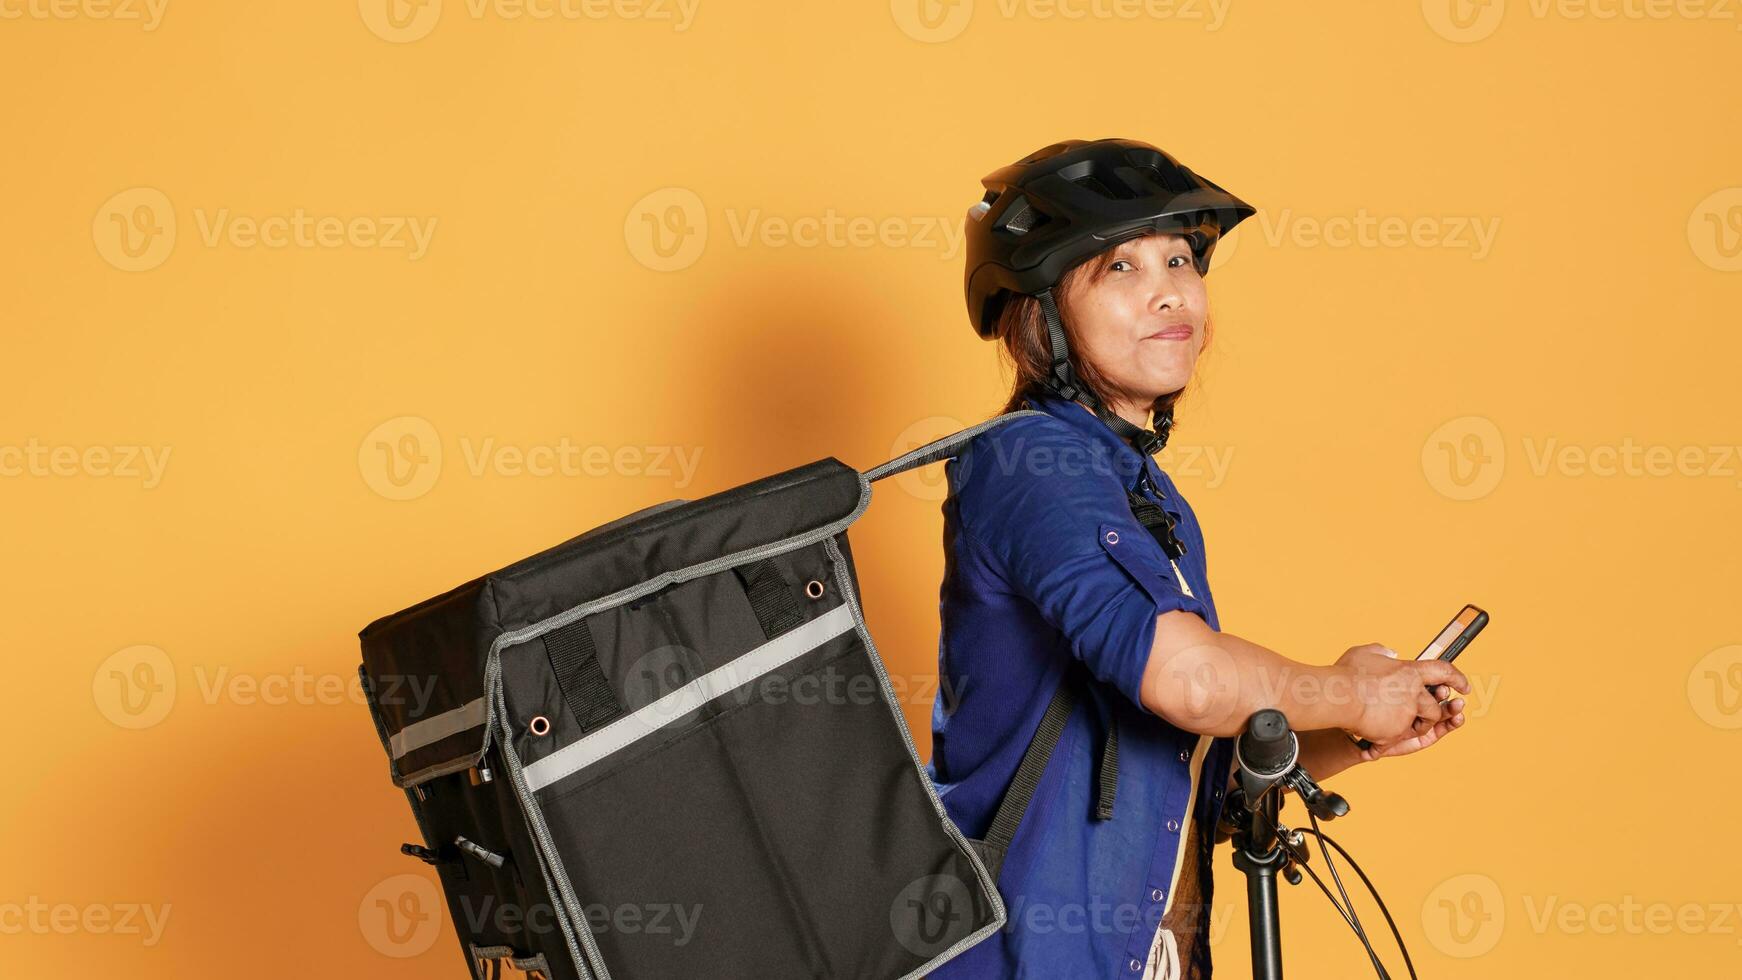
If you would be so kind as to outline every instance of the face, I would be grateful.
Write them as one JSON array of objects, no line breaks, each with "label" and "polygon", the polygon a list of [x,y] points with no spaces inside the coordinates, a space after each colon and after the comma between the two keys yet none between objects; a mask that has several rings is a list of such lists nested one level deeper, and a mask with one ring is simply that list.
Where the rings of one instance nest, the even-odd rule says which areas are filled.
[{"label": "face", "polygon": [[1151,234],[1128,240],[1089,260],[1063,294],[1065,313],[1076,330],[1080,356],[1094,364],[1130,404],[1114,408],[1121,414],[1142,419],[1143,411],[1156,398],[1181,390],[1190,379],[1203,344],[1207,307],[1206,285],[1195,266],[1189,240],[1178,234]]}]

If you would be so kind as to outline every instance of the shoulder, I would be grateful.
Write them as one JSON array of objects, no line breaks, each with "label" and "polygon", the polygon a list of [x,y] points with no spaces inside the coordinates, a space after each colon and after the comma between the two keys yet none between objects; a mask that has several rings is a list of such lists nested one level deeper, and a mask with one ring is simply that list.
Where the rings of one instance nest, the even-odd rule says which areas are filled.
[{"label": "shoulder", "polygon": [[1058,418],[1045,414],[1014,419],[975,436],[946,470],[950,496],[955,497],[962,522],[972,533],[991,534],[998,529],[1037,519],[1094,521],[1095,516],[1116,506],[1126,507],[1124,486],[1107,445]]}]

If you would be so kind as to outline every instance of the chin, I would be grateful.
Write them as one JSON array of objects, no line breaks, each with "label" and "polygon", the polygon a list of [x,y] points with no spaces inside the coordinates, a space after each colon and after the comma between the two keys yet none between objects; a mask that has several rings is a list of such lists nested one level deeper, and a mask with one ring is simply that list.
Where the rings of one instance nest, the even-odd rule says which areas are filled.
[{"label": "chin", "polygon": [[1144,373],[1131,388],[1140,391],[1152,397],[1157,398],[1179,391],[1188,384],[1192,376],[1193,362],[1189,359],[1182,359],[1185,363],[1171,363],[1164,365],[1156,365],[1155,369]]}]

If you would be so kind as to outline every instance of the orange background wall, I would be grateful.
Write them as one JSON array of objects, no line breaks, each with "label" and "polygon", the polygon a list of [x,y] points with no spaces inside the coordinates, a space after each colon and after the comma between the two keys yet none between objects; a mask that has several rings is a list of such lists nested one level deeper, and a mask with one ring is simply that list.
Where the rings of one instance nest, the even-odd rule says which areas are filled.
[{"label": "orange background wall", "polygon": [[[862,467],[997,408],[1006,379],[962,311],[959,224],[983,174],[1053,140],[1118,135],[1152,140],[1262,209],[1226,242],[1209,282],[1219,330],[1165,459],[1204,520],[1224,627],[1311,662],[1373,640],[1413,653],[1466,600],[1487,606],[1494,624],[1463,661],[1478,686],[1466,728],[1426,754],[1360,768],[1334,781],[1355,809],[1336,829],[1391,900],[1423,976],[1732,976],[1742,959],[1741,864],[1731,843],[1742,720],[1739,314],[1742,297],[1740,6],[1719,0],[1314,4],[1001,0],[587,6],[536,19],[510,0],[287,2],[0,0],[0,330],[0,509],[5,777],[0,783],[0,975],[462,977],[450,926],[437,917],[421,947],[387,947],[372,901],[425,869],[395,853],[416,831],[352,688],[365,622],[650,502],[702,495],[830,454]],[[936,470],[880,490],[853,535],[873,628],[928,752],[941,528]],[[1290,975],[1359,976],[1365,958],[1310,884],[1283,892]],[[1227,976],[1247,971],[1242,888],[1223,852],[1214,942]],[[567,445],[568,470],[526,469]]]}]

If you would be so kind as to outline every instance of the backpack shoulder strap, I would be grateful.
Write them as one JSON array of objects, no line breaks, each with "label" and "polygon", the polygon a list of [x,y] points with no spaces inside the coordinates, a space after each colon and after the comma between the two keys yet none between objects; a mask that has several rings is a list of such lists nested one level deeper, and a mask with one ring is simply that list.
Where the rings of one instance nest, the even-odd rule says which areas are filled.
[{"label": "backpack shoulder strap", "polygon": [[935,440],[864,472],[864,476],[871,482],[895,475],[947,458],[955,457],[967,443],[983,432],[1012,420],[1026,416],[1039,416],[1048,414],[1037,410],[1027,409],[1003,414]]},{"label": "backpack shoulder strap", "polygon": [[[1057,687],[983,838],[969,841],[995,880],[1065,727],[1080,699],[1075,685],[1086,682],[1086,672],[1075,662],[1069,666]],[[1095,817],[1099,820],[1111,819],[1118,778],[1117,726],[1110,721],[1098,773]]]}]

